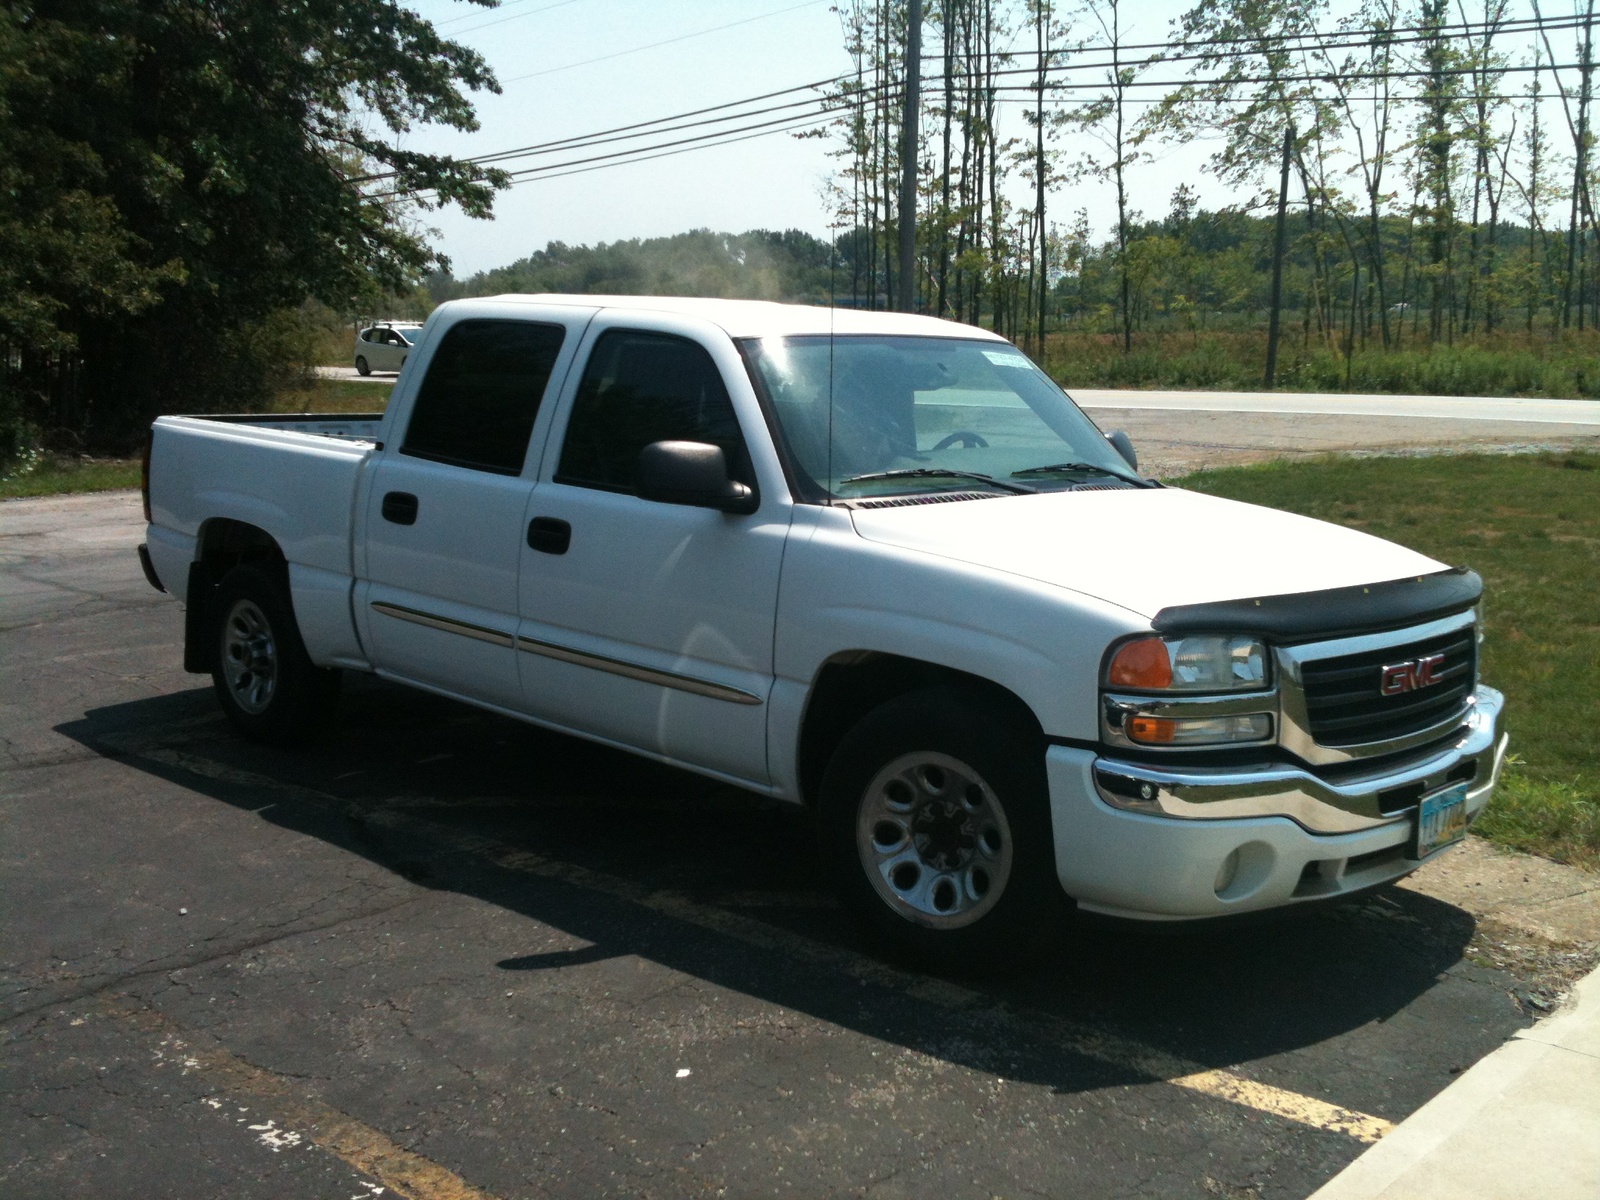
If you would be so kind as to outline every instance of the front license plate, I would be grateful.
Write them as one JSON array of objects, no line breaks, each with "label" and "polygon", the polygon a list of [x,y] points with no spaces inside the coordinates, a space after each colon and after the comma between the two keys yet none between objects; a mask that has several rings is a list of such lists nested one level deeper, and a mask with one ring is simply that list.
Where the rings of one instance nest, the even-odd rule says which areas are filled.
[{"label": "front license plate", "polygon": [[1468,822],[1466,808],[1467,784],[1462,783],[1424,797],[1419,804],[1414,858],[1421,860],[1437,850],[1462,839],[1466,834]]}]

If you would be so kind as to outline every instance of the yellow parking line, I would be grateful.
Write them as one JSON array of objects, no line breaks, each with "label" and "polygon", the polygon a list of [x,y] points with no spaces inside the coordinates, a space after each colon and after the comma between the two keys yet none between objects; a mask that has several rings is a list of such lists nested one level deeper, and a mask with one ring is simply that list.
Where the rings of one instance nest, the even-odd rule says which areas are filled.
[{"label": "yellow parking line", "polygon": [[1341,1133],[1367,1144],[1375,1143],[1394,1129],[1394,1123],[1368,1114],[1346,1109],[1294,1092],[1245,1078],[1232,1071],[1215,1069],[1166,1080],[1169,1083],[1315,1128]]},{"label": "yellow parking line", "polygon": [[[744,942],[842,972],[950,1010],[983,1009],[988,1017],[1007,1021],[1031,1041],[1047,1029],[1057,1047],[1144,1077],[1316,1129],[1341,1134],[1370,1145],[1395,1128],[1391,1121],[1253,1080],[1233,1068],[1210,1068],[1120,1036],[1045,1013],[1015,1009],[974,988],[909,972],[855,951],[822,943],[756,919],[570,863],[553,859],[480,835],[466,834],[418,815],[418,810],[377,809],[363,813],[367,823],[402,830],[425,830],[436,845],[479,855],[500,866],[605,894]],[[179,751],[157,748],[139,750],[129,747],[129,753],[225,782],[292,793],[323,803],[337,798]]]},{"label": "yellow parking line", "polygon": [[299,1082],[247,1063],[206,1039],[184,1031],[162,1014],[120,998],[105,1003],[105,1014],[161,1038],[157,1053],[162,1062],[177,1066],[185,1075],[195,1071],[229,1096],[263,1106],[275,1140],[292,1145],[302,1139],[320,1147],[405,1200],[496,1200],[491,1194],[473,1186],[432,1160],[399,1146],[377,1130],[307,1093]]}]

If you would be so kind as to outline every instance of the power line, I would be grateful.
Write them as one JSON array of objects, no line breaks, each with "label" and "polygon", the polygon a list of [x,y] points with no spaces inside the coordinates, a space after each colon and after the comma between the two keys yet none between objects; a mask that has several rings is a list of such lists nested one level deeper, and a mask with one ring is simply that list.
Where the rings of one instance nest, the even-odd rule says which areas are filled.
[{"label": "power line", "polygon": [[621,154],[639,155],[639,157],[620,158],[614,162],[603,162],[570,170],[559,170],[564,164],[552,164],[513,173],[513,184],[578,174],[687,153],[697,150],[714,148],[780,133],[796,131],[822,123],[814,119],[795,119],[781,127],[735,136],[717,135],[723,139],[705,145],[691,146],[646,154],[649,146]]},{"label": "power line", "polygon": [[[578,0],[557,0],[557,2],[526,12],[502,17],[455,31],[448,36],[454,37],[542,13],[578,2]],[[439,26],[451,24],[485,14],[472,13],[435,24]],[[511,0],[510,4],[500,5],[501,10],[527,0]]]},{"label": "power line", "polygon": [[[589,157],[539,165],[510,173],[517,183],[537,178],[552,178],[653,159],[848,119],[850,107],[869,102],[875,105],[904,91],[899,81],[876,82],[848,92],[817,95],[756,109],[749,108],[750,104],[855,81],[855,74],[845,74],[696,110],[538,144],[476,156],[465,161],[482,165],[574,151],[622,141],[634,141],[706,126],[731,124],[784,111],[789,115],[669,141],[625,148]],[[1576,64],[1540,64],[1533,66],[1468,67],[1425,70],[1338,73],[1340,78],[1357,80],[1398,79],[1575,69]],[[1309,72],[1279,77],[1241,77],[1226,81],[1234,84],[1279,83],[1301,86],[1334,79],[1330,73]],[[1154,61],[1171,62],[1199,56],[1171,56],[1143,64],[1111,63],[1068,63],[1045,67],[1049,76],[1117,66],[1154,65]],[[1206,82],[1191,80],[1132,80],[1123,88],[1204,88]],[[1037,85],[991,85],[982,90],[997,103],[1027,103],[1026,99],[1003,99],[995,93],[1038,93]],[[1106,89],[1107,82],[1071,83],[1052,77],[1045,86],[1052,92]],[[978,73],[960,72],[962,80],[1037,73],[1034,67]],[[1506,34],[1508,23],[1466,22],[1437,29],[1476,29]],[[1358,39],[1363,33],[1390,36],[1389,44],[1401,43],[1391,35],[1412,30],[1344,30],[1333,36]],[[1580,23],[1565,19],[1518,21],[1543,29],[1576,27]],[[1237,59],[1258,57],[1258,51],[1244,50],[1206,57]],[[810,5],[804,4],[719,27],[728,28]],[[1318,51],[1372,43],[1359,41],[1317,45]],[[396,171],[351,180],[358,183],[396,178]],[[1260,39],[1215,39],[1213,44],[1257,44]],[[1254,101],[1212,97],[1194,97],[1210,102],[1250,103]],[[1050,102],[1056,106],[1074,101],[1051,97]],[[1153,103],[1152,99],[1133,98],[1132,103]],[[1389,102],[1404,103],[1409,97],[1390,98]],[[716,30],[707,30],[683,36],[692,37]],[[1046,51],[1053,57],[1065,51]],[[1309,48],[1301,47],[1292,52],[1303,53]],[[1006,56],[995,54],[981,57],[1000,58]],[[1429,39],[1412,37],[1405,42]],[[398,190],[385,196],[404,194]]]},{"label": "power line", "polygon": [[[660,151],[680,148],[679,153],[718,144],[720,140],[744,141],[749,137],[783,132],[808,126],[824,124],[831,120],[831,114],[819,110],[808,113],[793,114],[771,120],[664,142],[612,151],[584,158],[564,160],[509,173],[514,178],[532,176],[539,173],[598,163],[619,165],[631,156],[648,154],[652,157],[661,157]],[[391,198],[405,193],[399,190],[376,195],[372,198]]]},{"label": "power line", "polygon": [[[1189,40],[1179,39],[1158,43],[1105,45],[1093,44],[1040,51],[1031,49],[979,52],[964,55],[969,58],[1006,58],[1051,57],[1086,50],[1123,53],[1144,50],[1192,49],[1201,47],[1239,45],[1293,51],[1302,48],[1298,43],[1309,43],[1324,36],[1364,39],[1351,44],[1378,46],[1428,40],[1432,36],[1458,36],[1461,32],[1491,30],[1497,33],[1513,34],[1584,27],[1587,18],[1562,16],[1518,18],[1495,22],[1463,22],[1433,26],[1377,27],[1343,29],[1326,33],[1316,30],[1300,33],[1267,33],[1235,37]],[[1422,34],[1417,38],[1397,38],[1398,34]],[[1161,61],[1180,61],[1179,56],[1163,56]],[[1135,62],[1123,62],[1123,66],[1137,66]],[[1245,53],[1261,53],[1259,49]]]},{"label": "power line", "polygon": [[562,65],[509,78],[501,82],[506,84],[513,83],[615,59],[749,24],[820,4],[825,0],[803,0],[802,3],[717,26],[688,33],[660,41],[577,62]]},{"label": "power line", "polygon": [[[469,157],[466,161],[484,163],[513,158],[524,154],[579,143],[597,142],[612,135],[647,129],[705,114],[737,108],[762,100],[854,81],[854,75],[849,73],[718,105],[563,139]],[[1072,63],[1066,62],[1047,67],[1047,71],[1079,71],[1107,67],[1140,65],[1118,62]],[[839,102],[851,101],[888,87],[899,87],[898,83],[876,83],[842,96],[828,97]],[[969,80],[975,77],[990,78],[1001,75],[1036,74],[1036,68],[1019,68],[986,73],[980,76],[973,72],[956,72],[954,77]],[[1349,48],[1371,43],[1361,40],[1318,45],[1318,50]],[[1543,28],[1568,28],[1572,23],[1565,18],[1545,20]],[[1441,27],[1451,29],[1487,29],[1489,23],[1474,22]],[[1352,38],[1375,32],[1393,33],[1398,31],[1341,31],[1338,36]],[[1254,57],[1254,51],[1241,51],[1224,56],[1236,58]],[[1183,61],[1197,56],[1173,56],[1159,60],[1163,62]],[[1071,51],[1055,50],[1044,52],[1052,56],[1064,56]],[[1387,44],[1403,44],[1424,39],[1394,40]],[[390,174],[377,174],[360,180],[388,178]],[[729,116],[729,120],[757,114],[753,112]],[[779,105],[759,112],[776,111],[784,106]],[[1003,57],[998,53],[987,57]],[[1473,68],[1491,70],[1501,68]]]}]

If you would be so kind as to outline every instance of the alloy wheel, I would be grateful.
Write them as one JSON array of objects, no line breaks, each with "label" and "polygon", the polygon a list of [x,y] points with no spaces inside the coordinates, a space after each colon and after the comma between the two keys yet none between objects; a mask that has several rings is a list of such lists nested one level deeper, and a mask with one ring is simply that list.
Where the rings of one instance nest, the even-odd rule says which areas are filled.
[{"label": "alloy wheel", "polygon": [[222,668],[230,695],[243,712],[254,715],[264,712],[271,703],[278,680],[278,652],[272,629],[262,609],[250,599],[240,599],[233,605],[223,625],[222,646]]},{"label": "alloy wheel", "polygon": [[998,796],[972,767],[951,756],[923,750],[889,762],[869,783],[858,810],[856,842],[861,863],[878,895],[899,915],[917,924],[935,928],[956,928],[973,923],[996,905],[1011,874],[1013,854],[1009,824]]}]

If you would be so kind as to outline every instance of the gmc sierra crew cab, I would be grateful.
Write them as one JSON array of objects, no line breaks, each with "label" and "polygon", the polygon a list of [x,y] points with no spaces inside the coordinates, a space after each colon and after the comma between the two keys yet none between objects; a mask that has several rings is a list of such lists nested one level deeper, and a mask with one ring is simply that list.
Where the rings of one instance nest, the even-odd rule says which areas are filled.
[{"label": "gmc sierra crew cab", "polygon": [[186,668],[211,674],[222,710],[242,735],[275,743],[306,735],[327,719],[342,671],[364,671],[814,808],[823,859],[845,903],[897,951],[955,970],[1003,963],[1071,908],[1167,922],[1292,905],[1376,886],[1402,876],[1461,837],[1493,793],[1506,749],[1500,693],[1477,682],[1481,583],[1476,575],[1360,532],[1143,479],[1125,435],[1106,435],[1022,352],[988,331],[919,316],[738,301],[542,295],[443,304],[420,331],[382,415],[157,419],[149,444],[145,567],[152,583],[186,602]]}]

